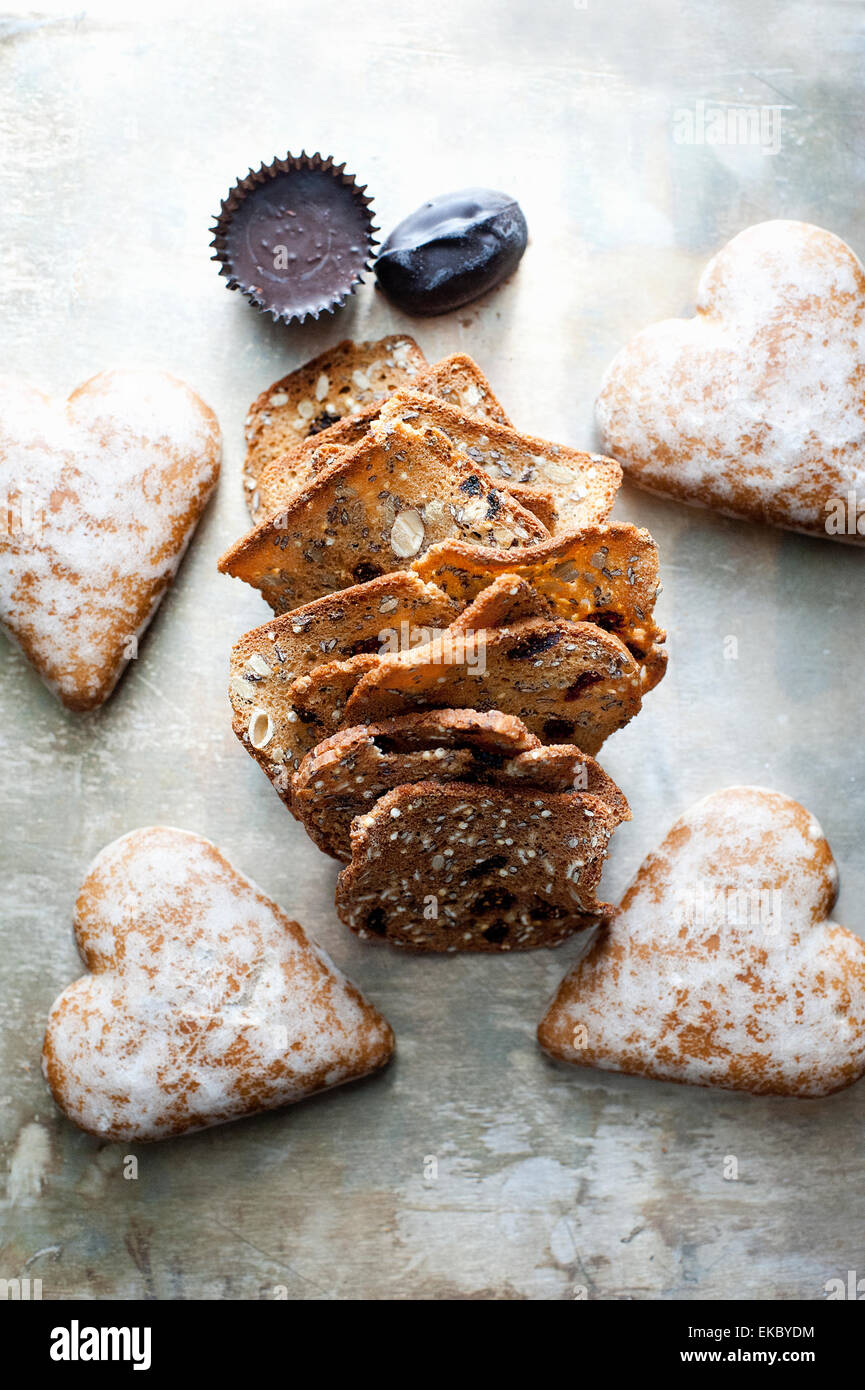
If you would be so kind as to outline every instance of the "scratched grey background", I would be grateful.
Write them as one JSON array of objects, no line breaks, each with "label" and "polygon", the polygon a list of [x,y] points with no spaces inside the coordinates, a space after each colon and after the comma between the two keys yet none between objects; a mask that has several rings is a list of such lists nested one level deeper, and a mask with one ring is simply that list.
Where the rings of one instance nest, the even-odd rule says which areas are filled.
[{"label": "scratched grey background", "polygon": [[[434,7],[395,0],[96,5],[81,15],[0,15],[0,369],[18,369],[62,394],[105,365],[154,363],[187,378],[218,411],[226,442],[220,493],[133,667],[107,708],[88,718],[64,713],[5,640],[0,655],[2,1030],[0,1137],[5,1164],[0,1277],[42,1278],[44,1297],[297,1298],[658,1298],[822,1297],[827,1279],[863,1273],[865,1085],[819,1103],[763,1100],[556,1068],[532,1040],[539,1012],[579,947],[506,958],[411,959],[354,940],[331,906],[336,867],[308,844],[230,731],[225,675],[231,642],[267,615],[259,595],[215,572],[216,556],[246,525],[241,493],[242,425],[248,404],[271,380],[342,336],[413,331],[430,359],[459,348],[475,354],[519,426],[583,447],[592,437],[592,402],[603,367],[630,334],[654,319],[689,312],[700,267],[724,241],[751,222],[782,215],[824,224],[865,254],[861,4],[632,0],[436,0]],[[138,1180],[123,1179],[124,1147],[102,1145],[72,1129],[53,1108],[37,1066],[46,1011],[78,969],[69,923],[76,890],[90,858],[119,833],[157,821],[207,834],[308,928],[394,1022],[399,1059],[385,1074],[286,1111],[151,1148],[138,1147]],[[685,510],[626,488],[615,514],[650,527],[660,543],[672,665],[638,720],[608,743],[602,760],[630,796],[635,819],[617,833],[604,884],[617,897],[654,841],[690,801],[732,781],[765,783],[798,797],[821,819],[842,870],[838,920],[865,931],[862,553]],[[219,279],[208,255],[208,219],[236,174],[277,153],[307,147],[343,157],[369,186],[385,231],[427,196],[477,182],[513,192],[523,202],[533,239],[517,276],[500,292],[454,316],[411,323],[366,285],[339,318],[292,331],[269,325]],[[779,148],[677,143],[677,121],[700,102],[780,107]],[[723,1180],[727,1155],[738,1158],[739,1181]],[[738,637],[739,660],[724,660],[724,638]]]}]

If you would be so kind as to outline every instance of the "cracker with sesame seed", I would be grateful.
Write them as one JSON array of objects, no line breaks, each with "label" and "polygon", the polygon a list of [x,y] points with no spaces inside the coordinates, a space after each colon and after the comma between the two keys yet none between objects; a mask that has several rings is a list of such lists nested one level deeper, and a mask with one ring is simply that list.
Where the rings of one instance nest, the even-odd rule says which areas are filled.
[{"label": "cracker with sesame seed", "polygon": [[545,746],[516,718],[495,712],[481,713],[471,710],[434,710],[405,715],[373,725],[347,729],[324,740],[303,761],[292,782],[292,808],[319,849],[344,862],[351,858],[350,829],[354,817],[372,809],[378,799],[396,786],[432,779],[437,783],[457,781],[509,787],[527,787],[548,793],[585,791],[604,801],[623,820],[631,817],[625,796],[595,761],[571,745]]},{"label": "cracker with sesame seed", "polygon": [[[513,429],[475,416],[468,410],[456,408],[422,391],[401,389],[380,406],[368,412],[364,420],[348,421],[328,432],[334,437],[342,432],[346,446],[356,441],[360,425],[373,437],[385,439],[398,420],[407,434],[422,437],[430,428],[442,432],[472,464],[541,518],[551,534],[574,530],[606,520],[621,482],[621,467],[615,461],[517,432]],[[274,513],[297,492],[299,468],[304,464],[312,474],[333,459],[310,441],[291,456],[273,461],[258,483],[263,512]]]},{"label": "cracker with sesame seed", "polygon": [[594,756],[608,736],[631,720],[641,706],[641,673],[633,657],[618,637],[591,623],[572,623],[563,619],[527,619],[502,628],[470,634],[450,630],[423,647],[377,658],[374,665],[357,683],[343,710],[343,726],[371,723],[419,708],[468,708],[514,714],[545,743],[573,742],[584,752]]},{"label": "cracker with sesame seed", "polygon": [[415,340],[402,334],[367,342],[344,340],[277,381],[261,393],[250,409],[244,426],[247,449],[243,479],[247,502],[254,520],[259,510],[258,479],[267,464],[342,419],[374,405],[402,385],[413,383],[427,363]]},{"label": "cracker with sesame seed", "polygon": [[[356,444],[366,436],[383,403],[380,396],[373,403],[335,420],[305,437],[275,450],[269,442],[267,459],[257,472],[254,489],[248,496],[253,521],[257,522],[283,507],[338,455],[339,451]],[[510,422],[482,371],[469,356],[456,354],[423,369],[405,382],[395,378],[393,389],[404,384],[445,401],[478,419],[509,427]],[[535,512],[536,505],[553,514],[552,502],[536,489],[520,486],[518,499]],[[282,383],[277,383],[269,392],[280,396]],[[544,510],[535,513],[548,525]],[[366,345],[355,345],[358,351]]]},{"label": "cracker with sesame seed", "polygon": [[290,777],[301,757],[336,727],[332,721],[320,725],[304,704],[294,704],[292,685],[318,667],[376,653],[390,635],[416,634],[421,637],[448,626],[458,607],[433,585],[427,584],[410,572],[399,571],[316,601],[248,632],[233,646],[229,689],[235,734],[262,768],[286,801]]},{"label": "cracker with sesame seed", "polygon": [[[352,447],[369,434],[369,423],[379,414],[379,408],[375,407],[362,415],[348,418],[319,436],[312,437],[286,455],[269,463],[258,480],[259,507],[252,519],[257,522],[279,511],[320,473],[345,456]],[[552,534],[557,530],[559,516],[552,494],[539,487],[526,484],[509,483],[505,489],[523,506],[533,513]]]},{"label": "cracker with sesame seed", "polygon": [[339,875],[335,902],[340,919],[361,937],[386,939],[390,944],[426,951],[512,951],[557,945],[611,909],[595,897],[616,815],[605,802],[589,794],[537,794],[527,790],[432,781],[399,786],[379,799],[371,811],[355,819],[351,832],[352,861]]},{"label": "cracker with sesame seed", "polygon": [[501,626],[526,618],[550,615],[549,605],[526,580],[513,573],[501,574],[475,596],[449,626],[452,631],[470,633]]},{"label": "cracker with sesame seed", "polygon": [[552,539],[523,552],[505,555],[493,549],[466,545],[458,540],[447,540],[432,547],[411,566],[426,581],[435,583],[459,604],[475,599],[504,574],[528,583],[545,602],[551,612],[574,621],[591,622],[617,635],[644,669],[643,684],[644,694],[661,680],[666,669],[665,634],[656,624],[652,612],[660,589],[657,546],[647,530],[626,524],[612,524],[584,528],[580,533]]},{"label": "cracker with sesame seed", "polygon": [[611,509],[622,480],[622,470],[616,460],[545,440],[487,421],[480,421],[464,410],[456,409],[414,388],[399,390],[386,401],[370,427],[373,434],[382,437],[399,421],[408,432],[420,434],[433,427],[443,433],[500,487],[512,489],[517,496],[521,487],[538,489],[550,496],[557,514],[556,530],[569,532],[605,521]]},{"label": "cracker with sesame seed", "polygon": [[474,359],[466,354],[456,352],[422,369],[408,386],[413,389],[441,399],[447,404],[464,412],[468,412],[474,417],[511,428],[512,423],[497,398],[488,380]]},{"label": "cracker with sesame seed", "polygon": [[422,435],[409,433],[401,421],[395,421],[385,437],[365,439],[327,469],[283,511],[259,525],[221,557],[219,568],[259,589],[275,612],[282,613],[333,592],[403,568],[437,541],[456,537],[478,544],[517,550],[550,538],[546,527],[527,509],[495,485],[441,432],[431,428]]}]

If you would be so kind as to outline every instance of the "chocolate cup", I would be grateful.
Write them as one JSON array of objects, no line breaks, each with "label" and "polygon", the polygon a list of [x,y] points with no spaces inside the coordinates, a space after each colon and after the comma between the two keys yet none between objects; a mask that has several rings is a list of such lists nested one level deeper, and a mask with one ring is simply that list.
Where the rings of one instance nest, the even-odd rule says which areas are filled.
[{"label": "chocolate cup", "polygon": [[300,323],[341,308],[372,266],[372,249],[377,243],[366,186],[358,186],[354,175],[344,173],[346,164],[336,165],[331,157],[301,152],[301,156],[286,155],[238,180],[223,202],[212,228],[213,260],[220,263],[219,273],[228,279],[228,289],[238,289],[259,311],[270,314],[275,321]]}]

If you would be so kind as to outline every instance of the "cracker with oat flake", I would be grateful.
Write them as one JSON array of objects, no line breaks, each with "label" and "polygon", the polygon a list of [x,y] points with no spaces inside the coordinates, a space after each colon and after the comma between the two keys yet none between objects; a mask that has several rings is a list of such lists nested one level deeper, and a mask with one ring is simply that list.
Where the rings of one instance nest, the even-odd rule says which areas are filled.
[{"label": "cracker with oat flake", "polygon": [[258,588],[276,613],[284,612],[328,594],[400,569],[435,543],[451,536],[508,550],[523,548],[548,538],[549,533],[537,518],[470,464],[446,436],[432,429],[421,438],[409,435],[398,421],[385,440],[368,439],[355,446],[345,458],[325,470],[284,512],[268,519],[232,547],[220,560],[218,568]]},{"label": "cracker with oat flake", "polygon": [[497,398],[488,380],[476,362],[468,354],[454,353],[421,370],[409,385],[413,389],[429,394],[464,412],[469,412],[475,418],[510,427],[512,423]]},{"label": "cracker with oat flake", "polygon": [[[621,482],[621,468],[616,461],[529,436],[458,409],[418,390],[401,389],[363,419],[344,422],[328,434],[344,433],[347,447],[365,432],[384,441],[398,420],[407,434],[421,438],[428,429],[435,429],[446,435],[469,460],[502,488],[540,516],[551,532],[571,531],[606,520]],[[325,441],[311,440],[286,458],[275,460],[261,477],[259,489],[263,509],[271,514],[295,494],[304,462],[312,474],[334,460],[334,451],[324,447]]]},{"label": "cracker with oat flake", "polygon": [[511,490],[520,499],[522,488],[539,489],[551,497],[556,511],[556,531],[569,532],[605,521],[613,505],[623,475],[620,465],[614,460],[520,433],[513,429],[478,419],[416,390],[401,389],[384,403],[370,430],[376,437],[383,438],[398,420],[411,433],[420,434],[433,427],[449,437],[475,466],[483,470],[497,485]]},{"label": "cracker with oat flake", "polygon": [[262,392],[250,408],[245,425],[247,449],[243,478],[248,507],[255,521],[260,509],[257,487],[260,475],[270,461],[281,457],[310,437],[319,435],[340,420],[372,407],[402,385],[411,383],[426,364],[423,354],[414,340],[406,335],[392,335],[377,341],[363,342],[344,340],[280,379]]},{"label": "cracker with oat flake", "polygon": [[432,779],[439,783],[456,781],[508,787],[527,787],[550,794],[584,790],[605,802],[621,819],[631,819],[625,796],[594,760],[571,745],[545,746],[514,716],[465,710],[424,711],[342,731],[324,740],[304,759],[292,782],[292,808],[317,846],[337,859],[350,860],[350,831],[353,818],[371,809],[380,797],[397,786]]},{"label": "cracker with oat flake", "polygon": [[438,782],[399,786],[381,798],[370,812],[355,819],[351,833],[352,862],[338,876],[336,903],[339,917],[362,938],[383,938],[393,945],[428,951],[473,951],[502,952],[557,945],[596,920],[608,907],[595,897],[609,840],[617,822],[614,812],[599,798],[586,794],[537,794],[527,790]]},{"label": "cracker with oat flake", "polygon": [[468,546],[454,539],[433,546],[411,566],[427,582],[435,583],[460,604],[475,599],[506,573],[530,586],[552,613],[577,621],[590,621],[618,635],[644,669],[644,693],[657,684],[666,670],[665,633],[657,626],[652,613],[660,589],[657,545],[647,531],[624,523],[586,528],[577,534],[554,538],[524,552],[505,555],[490,548]]},{"label": "cracker with oat flake", "polygon": [[[288,801],[290,777],[302,756],[335,728],[330,712],[338,703],[329,688],[323,697],[326,703],[323,724],[295,694],[295,685],[318,668],[360,657],[367,659],[362,669],[368,669],[370,655],[378,653],[390,633],[423,635],[447,627],[458,607],[435,587],[406,571],[398,571],[308,604],[246,633],[233,647],[229,688],[235,734],[266,773],[284,800]],[[349,682],[342,703],[353,687]]]},{"label": "cracker with oat flake", "polygon": [[[252,520],[257,522],[283,507],[345,449],[355,445],[366,436],[381,407],[381,398],[342,417],[293,444],[281,432],[279,439],[285,438],[285,449],[280,448],[278,439],[257,474],[254,492],[249,493]],[[458,353],[419,371],[402,383],[395,374],[393,390],[399,385],[406,385],[442,399],[477,418],[508,426],[509,422],[480,367],[469,357]],[[520,500],[532,510],[536,510],[527,499],[533,497],[539,502],[542,495],[537,489],[522,488]],[[282,399],[278,385],[270,390]],[[548,521],[542,511],[537,513],[546,525]],[[274,411],[267,411],[272,420]]]},{"label": "cracker with oat flake", "polygon": [[545,743],[572,742],[584,752],[594,756],[609,735],[629,722],[641,706],[641,673],[632,656],[618,638],[589,623],[573,623],[560,619],[526,619],[499,629],[483,631],[469,643],[466,633],[450,631],[423,647],[377,658],[373,666],[357,683],[342,712],[342,727],[373,722],[421,708],[471,708],[482,712],[495,709],[516,716]]}]

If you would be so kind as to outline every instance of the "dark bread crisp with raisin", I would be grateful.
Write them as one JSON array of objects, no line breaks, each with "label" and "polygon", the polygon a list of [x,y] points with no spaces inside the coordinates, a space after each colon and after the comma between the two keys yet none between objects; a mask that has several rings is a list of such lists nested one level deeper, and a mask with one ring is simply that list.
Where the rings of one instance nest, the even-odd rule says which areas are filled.
[{"label": "dark bread crisp with raisin", "polygon": [[378,658],[371,670],[361,677],[343,710],[342,726],[371,723],[419,708],[471,708],[483,712],[494,709],[517,716],[544,743],[573,743],[590,756],[596,754],[608,735],[627,724],[641,706],[641,673],[634,659],[619,638],[592,624],[540,618],[520,621],[498,629],[469,634],[451,630],[422,647]]},{"label": "dark bread crisp with raisin", "polygon": [[438,783],[456,781],[505,786],[522,786],[549,793],[584,791],[601,798],[622,820],[631,818],[623,793],[595,762],[570,745],[544,747],[517,718],[494,712],[483,714],[469,710],[435,710],[406,715],[374,725],[351,728],[327,738],[305,757],[292,782],[292,809],[318,847],[335,858],[347,861],[351,858],[350,831],[353,818],[369,810],[381,796],[396,786],[432,778]]},{"label": "dark bread crisp with raisin", "polygon": [[574,621],[590,621],[618,635],[644,669],[643,693],[657,684],[666,670],[665,633],[657,626],[652,613],[660,589],[657,546],[646,529],[616,523],[586,528],[575,534],[554,538],[521,553],[503,554],[487,547],[469,546],[458,540],[447,540],[432,547],[412,564],[412,569],[428,581],[437,584],[459,605],[475,600],[503,574],[522,580],[535,590],[551,612]]},{"label": "dark bread crisp with raisin", "polygon": [[378,653],[392,635],[414,634],[417,640],[446,627],[456,614],[456,606],[433,585],[427,585],[411,572],[399,571],[314,602],[247,632],[232,649],[229,691],[232,707],[234,732],[274,784],[282,797],[288,802],[289,780],[301,757],[336,727],[328,710],[321,728],[303,706],[296,706],[292,696],[293,684],[319,667],[361,656],[368,670],[372,653]]},{"label": "dark bread crisp with raisin", "polygon": [[[346,705],[362,676],[378,667],[378,659],[370,659],[364,652],[320,664],[291,683],[290,700],[301,727],[293,727],[293,744],[296,758],[301,749],[307,752],[322,738],[341,725]],[[392,650],[404,651],[422,646],[447,631],[456,639],[463,638],[465,651],[469,657],[478,645],[478,636],[483,630],[528,616],[534,616],[544,605],[526,582],[502,575],[448,625],[437,631],[430,631],[442,608],[431,602],[426,631],[417,623],[401,623]],[[378,657],[390,654],[380,642]]]},{"label": "dark bread crisp with raisin", "polygon": [[290,692],[292,707],[298,722],[293,727],[292,749],[295,767],[324,737],[343,727],[345,707],[359,681],[366,674],[377,667],[381,658],[373,655],[359,655],[342,661],[333,661],[321,666],[293,683]]},{"label": "dark bread crisp with raisin", "polygon": [[308,437],[324,431],[345,416],[360,412],[379,402],[401,386],[413,383],[427,363],[415,340],[400,333],[367,343],[345,340],[280,379],[262,392],[250,408],[245,425],[247,452],[243,475],[247,501],[254,520],[260,508],[256,495],[258,479],[269,461],[286,454]]},{"label": "dark bread crisp with raisin", "polygon": [[439,431],[429,430],[422,436],[408,434],[398,421],[383,440],[366,439],[321,474],[286,510],[258,526],[222,556],[218,568],[260,589],[274,611],[281,614],[325,595],[400,569],[438,541],[454,537],[507,550],[523,548],[549,538],[549,533],[537,518],[470,464],[451,441]]},{"label": "dark bread crisp with raisin", "polygon": [[427,951],[510,951],[557,945],[610,910],[595,894],[617,814],[600,798],[585,793],[539,794],[528,790],[431,781],[397,787],[378,800],[370,812],[356,818],[351,831],[352,860],[338,878],[336,904],[340,919],[361,937],[385,939],[392,944]]}]

